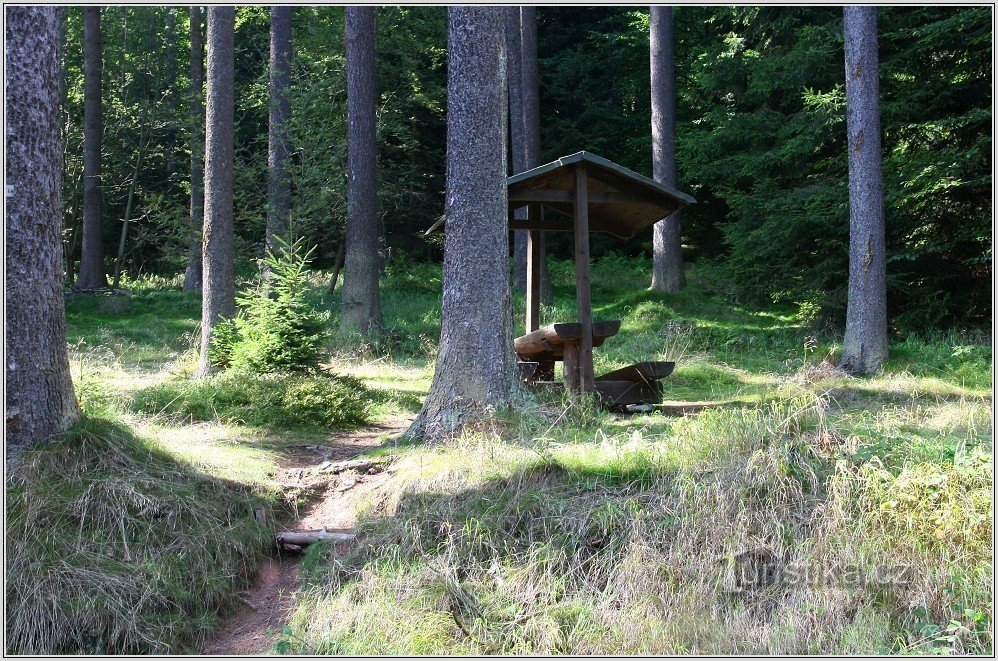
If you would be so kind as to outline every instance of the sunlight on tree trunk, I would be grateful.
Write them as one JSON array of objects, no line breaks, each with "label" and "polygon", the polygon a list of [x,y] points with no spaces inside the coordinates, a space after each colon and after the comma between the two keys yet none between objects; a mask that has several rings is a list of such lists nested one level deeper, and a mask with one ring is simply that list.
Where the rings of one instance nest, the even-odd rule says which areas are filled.
[{"label": "sunlight on tree trunk", "polygon": [[406,434],[433,442],[451,436],[473,421],[513,402],[521,394],[512,347],[512,314],[510,298],[506,179],[506,66],[503,7],[449,7],[446,214],[441,337],[433,381],[421,411]]},{"label": "sunlight on tree trunk", "polygon": [[63,150],[60,133],[60,104],[58,48],[59,30],[56,7],[6,7],[6,71],[5,90],[6,112],[6,227],[5,326],[6,458],[14,462],[25,447],[68,429],[80,418],[70,374],[66,341],[63,293],[61,232],[62,226],[61,181]]},{"label": "sunlight on tree trunk", "polygon": [[[650,12],[650,41],[653,155],[653,177],[657,181],[676,189],[678,181],[675,140],[676,134],[676,92],[674,62],[673,10],[671,6],[652,6]],[[681,243],[680,212],[676,212],[654,225],[653,248],[653,275],[651,288],[656,291],[677,292],[686,286]]]},{"label": "sunlight on tree trunk", "polygon": [[345,257],[341,295],[341,324],[342,328],[365,332],[379,332],[381,327],[379,280],[380,276],[377,149],[376,133],[377,87],[375,44],[375,7],[347,7],[345,11],[345,45],[347,64],[348,130],[348,202]]},{"label": "sunlight on tree trunk", "polygon": [[849,281],[847,314],[843,354],[838,366],[844,371],[863,374],[877,372],[888,355],[886,290],[885,232],[883,210],[883,188],[879,96],[879,69],[876,8],[871,6],[844,8],[845,55],[850,215]]},{"label": "sunlight on tree trunk", "polygon": [[208,45],[204,238],[203,255],[202,320],[201,353],[196,377],[203,378],[211,373],[210,346],[213,327],[223,318],[231,318],[235,312],[233,249],[233,133],[234,111],[234,11],[232,7],[212,6],[208,9]]}]

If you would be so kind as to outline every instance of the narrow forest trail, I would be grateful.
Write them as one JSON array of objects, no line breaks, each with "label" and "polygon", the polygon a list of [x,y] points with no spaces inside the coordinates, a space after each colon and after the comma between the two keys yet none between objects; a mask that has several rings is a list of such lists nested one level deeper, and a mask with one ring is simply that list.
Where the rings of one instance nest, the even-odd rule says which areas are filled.
[{"label": "narrow forest trail", "polygon": [[[275,527],[280,530],[309,530],[326,529],[346,532],[352,530],[356,522],[356,503],[366,492],[375,490],[388,476],[388,472],[346,471],[332,477],[324,476],[321,469],[326,463],[352,459],[364,452],[382,445],[385,436],[394,437],[402,433],[411,421],[407,418],[398,417],[352,432],[330,437],[328,444],[290,446],[285,450],[276,479],[291,493],[296,492],[307,502],[298,516]],[[298,569],[301,555],[293,552],[280,552],[261,563],[253,586],[238,595],[242,602],[210,639],[200,646],[197,653],[215,655],[242,655],[266,653],[272,649],[279,633],[294,609],[299,584]],[[337,543],[337,550],[343,553],[351,542]]]}]

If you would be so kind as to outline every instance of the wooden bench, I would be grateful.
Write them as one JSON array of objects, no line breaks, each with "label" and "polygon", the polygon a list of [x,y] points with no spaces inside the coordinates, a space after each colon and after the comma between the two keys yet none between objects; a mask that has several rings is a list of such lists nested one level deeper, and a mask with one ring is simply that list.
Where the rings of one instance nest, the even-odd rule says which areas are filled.
[{"label": "wooden bench", "polygon": [[[554,362],[563,361],[567,387],[575,391],[578,387],[579,341],[582,334],[581,323],[555,323],[514,339],[514,348],[517,355],[521,378],[533,386],[540,386],[554,381]],[[662,390],[658,381],[672,374],[675,363],[646,361],[613,371],[598,377],[594,382],[595,391],[598,397],[609,406],[621,407],[631,404],[658,403],[662,398]],[[598,347],[608,338],[618,334],[621,320],[605,320],[592,323],[593,346]]]}]

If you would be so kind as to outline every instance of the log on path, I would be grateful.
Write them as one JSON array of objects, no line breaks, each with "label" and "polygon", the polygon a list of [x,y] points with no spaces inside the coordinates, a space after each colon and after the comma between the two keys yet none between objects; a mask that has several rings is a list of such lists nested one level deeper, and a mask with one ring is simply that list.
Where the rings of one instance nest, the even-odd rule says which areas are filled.
[{"label": "log on path", "polygon": [[356,534],[351,532],[319,530],[312,530],[308,531],[288,531],[280,532],[275,535],[275,539],[278,546],[292,545],[302,547],[318,542],[326,542],[331,543],[351,541],[356,538]]}]

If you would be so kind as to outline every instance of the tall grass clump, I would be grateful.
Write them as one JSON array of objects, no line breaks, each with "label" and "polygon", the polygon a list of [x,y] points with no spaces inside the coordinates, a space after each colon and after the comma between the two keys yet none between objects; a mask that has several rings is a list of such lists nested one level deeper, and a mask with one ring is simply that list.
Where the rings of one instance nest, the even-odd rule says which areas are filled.
[{"label": "tall grass clump", "polygon": [[66,654],[179,653],[216,627],[217,614],[231,602],[234,593],[245,585],[270,542],[270,534],[254,517],[254,509],[269,507],[267,494],[255,487],[209,477],[178,461],[151,441],[131,435],[126,429],[106,421],[87,421],[73,431],[25,453],[7,484],[7,652],[19,654]]}]

